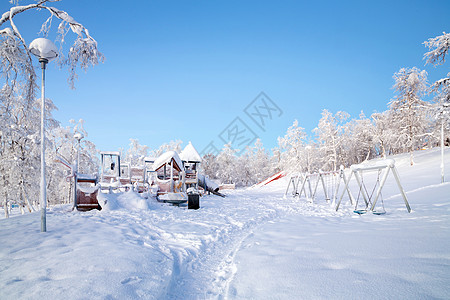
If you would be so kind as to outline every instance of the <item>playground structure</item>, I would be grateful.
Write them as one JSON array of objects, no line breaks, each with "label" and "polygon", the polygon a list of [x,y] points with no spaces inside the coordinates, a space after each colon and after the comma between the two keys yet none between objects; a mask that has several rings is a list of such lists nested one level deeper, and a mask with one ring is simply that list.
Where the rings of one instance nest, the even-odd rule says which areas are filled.
[{"label": "playground structure", "polygon": [[[102,209],[98,199],[99,193],[119,193],[131,190],[141,194],[144,198],[153,197],[159,201],[178,205],[189,201],[189,208],[199,208],[199,197],[204,193],[211,193],[224,197],[219,191],[219,185],[197,172],[201,161],[201,157],[190,142],[179,155],[174,151],[168,151],[157,158],[145,157],[143,165],[132,165],[121,162],[120,152],[110,151],[100,152],[101,158],[101,172],[100,177],[78,173],[77,164],[73,165],[60,156],[57,160],[71,171],[65,180],[74,182],[73,189],[74,209],[85,211],[93,209]],[[192,206],[190,200],[197,202]]]},{"label": "playground structure", "polygon": [[202,192],[211,192],[222,197],[225,195],[218,193],[218,185],[213,182],[204,176],[198,173],[198,169],[201,162],[201,157],[190,142],[180,154],[174,151],[169,151],[156,158],[150,157],[145,157],[143,165],[137,166],[121,163],[119,152],[101,152],[102,170],[99,184],[103,193],[116,193],[131,190],[143,194],[144,197],[154,197],[159,201],[177,205],[188,202],[190,198],[194,198],[200,196]]},{"label": "playground structure", "polygon": [[86,211],[90,210],[95,209],[101,210],[102,209],[98,202],[97,198],[100,187],[97,183],[98,179],[96,176],[92,176],[84,174],[77,174],[76,179],[76,201],[74,207],[79,211]]},{"label": "playground structure", "polygon": [[[300,173],[292,175],[287,186],[284,197],[291,193],[293,197],[300,197],[304,196],[308,201],[312,202],[316,199],[319,185],[321,186],[325,199],[328,203],[331,200],[334,205],[336,203],[335,209],[338,211],[346,192],[350,202],[354,208],[353,212],[359,214],[363,214],[370,211],[374,214],[379,215],[386,213],[382,194],[382,190],[390,172],[392,172],[399,190],[401,194],[408,212],[411,211],[406,195],[401,184],[398,172],[395,166],[395,162],[392,158],[376,162],[353,165],[350,168],[350,174],[347,180],[346,176],[342,165],[339,171],[325,172],[320,171],[312,174],[306,173]],[[363,177],[363,173],[377,171],[376,181],[370,193],[367,189],[367,185]],[[358,194],[357,198],[354,197],[350,189],[350,183],[353,176],[357,182]],[[381,203],[381,207],[376,210],[378,199]],[[339,201],[335,202],[340,192]],[[345,187],[340,191],[341,184]],[[364,202],[360,201],[361,197]]]},{"label": "playground structure", "polygon": [[147,191],[146,180],[146,174],[147,174],[145,166],[133,166],[131,167],[130,168],[130,181],[135,191],[139,193],[143,193]]},{"label": "playground structure", "polygon": [[200,164],[202,160],[200,156],[191,143],[191,141],[183,150],[179,156],[183,163],[185,170],[185,179],[186,189],[193,188],[198,189],[198,169]]},{"label": "playground structure", "polygon": [[57,156],[56,162],[60,163],[69,169],[69,174],[66,178],[67,182],[73,180],[73,194],[74,204],[73,209],[76,209],[80,211],[86,211],[90,210],[95,209],[101,210],[102,209],[98,202],[97,197],[100,187],[97,176],[85,174],[78,173],[76,165],[74,166],[61,156]]},{"label": "playground structure", "polygon": [[153,171],[155,171],[157,175],[156,182],[159,188],[157,192],[157,200],[174,204],[179,204],[187,202],[186,188],[185,183],[185,173],[183,163],[176,151],[168,151],[156,159],[153,165]]},{"label": "playground structure", "polygon": [[200,156],[190,141],[188,144],[179,155],[183,163],[185,170],[184,176],[185,191],[188,195],[199,194],[199,191],[203,189],[203,191],[214,194],[218,196],[224,197],[224,195],[219,192],[219,186],[214,182],[210,180],[205,176],[199,173],[198,170],[202,160]]},{"label": "playground structure", "polygon": [[[100,181],[102,192],[106,189],[110,192],[122,186],[126,181],[126,177],[129,177],[126,169],[126,165],[121,165],[120,160],[120,152],[101,152],[101,172]],[[122,176],[122,182],[120,179]]]}]

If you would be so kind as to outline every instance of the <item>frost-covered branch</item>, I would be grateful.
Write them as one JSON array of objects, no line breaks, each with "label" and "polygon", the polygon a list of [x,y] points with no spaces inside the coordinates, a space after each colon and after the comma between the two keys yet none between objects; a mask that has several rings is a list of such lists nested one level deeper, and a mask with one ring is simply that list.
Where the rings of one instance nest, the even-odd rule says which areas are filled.
[{"label": "frost-covered branch", "polygon": [[[103,55],[99,52],[97,42],[89,33],[88,29],[81,24],[77,22],[66,12],[57,8],[45,5],[60,0],[43,0],[33,4],[12,7],[9,11],[3,13],[0,19],[0,28],[9,21],[11,26],[6,28],[0,29],[0,48],[1,70],[0,78],[4,78],[7,84],[13,84],[18,77],[27,82],[28,82],[26,97],[32,99],[35,92],[35,85],[36,75],[33,68],[31,56],[27,45],[14,21],[15,16],[28,10],[33,9],[50,12],[49,18],[42,24],[40,33],[47,37],[50,30],[53,18],[57,18],[61,21],[58,26],[57,31],[57,41],[60,45],[60,52],[58,58],[58,64],[61,68],[67,66],[69,73],[68,82],[72,89],[77,76],[76,72],[78,67],[86,71],[90,67],[104,61]],[[63,45],[69,31],[73,32],[76,36],[73,45],[70,47],[66,58],[63,52]]]},{"label": "frost-covered branch", "polygon": [[[432,38],[423,43],[432,51],[425,53],[424,58],[426,58],[426,62],[435,65],[435,66],[443,64],[445,62],[445,58],[449,51],[450,45],[450,34],[443,32],[443,35]],[[446,103],[450,103],[450,73],[448,73],[446,78],[441,79],[432,84],[430,90],[436,94],[435,98],[436,102],[441,104]]]},{"label": "frost-covered branch", "polygon": [[424,54],[424,58],[427,64],[440,65],[445,62],[445,58],[448,53],[450,46],[450,33],[443,32],[443,35],[432,38],[424,42],[425,46],[431,50]]}]

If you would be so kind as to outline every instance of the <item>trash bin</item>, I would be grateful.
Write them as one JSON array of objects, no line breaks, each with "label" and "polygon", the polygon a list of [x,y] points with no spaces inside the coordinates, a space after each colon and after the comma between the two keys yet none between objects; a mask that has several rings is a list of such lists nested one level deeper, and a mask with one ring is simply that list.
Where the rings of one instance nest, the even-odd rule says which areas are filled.
[{"label": "trash bin", "polygon": [[199,194],[188,194],[188,209],[198,209],[200,208],[199,203]]}]

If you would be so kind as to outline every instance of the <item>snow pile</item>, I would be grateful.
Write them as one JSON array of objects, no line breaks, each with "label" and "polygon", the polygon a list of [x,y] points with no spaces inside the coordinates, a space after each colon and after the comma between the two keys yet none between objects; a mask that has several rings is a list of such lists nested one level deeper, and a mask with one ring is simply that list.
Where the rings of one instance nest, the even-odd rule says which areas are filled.
[{"label": "snow pile", "polygon": [[[319,195],[313,204],[302,198],[282,197],[289,179],[285,177],[258,188],[242,190],[226,190],[227,198],[208,196],[202,197],[199,210],[188,210],[186,206],[177,207],[143,199],[136,193],[112,194],[103,195],[108,202],[103,211],[72,212],[69,206],[54,207],[49,211],[47,221],[48,233],[40,233],[40,214],[36,213],[0,220],[0,290],[2,299],[60,298],[77,299],[214,299],[218,298],[345,299],[363,299],[448,298],[450,277],[450,183],[440,184],[439,149],[415,152],[416,165],[410,167],[408,154],[395,157],[400,177],[412,209],[408,214],[394,179],[389,177],[383,190],[383,196],[387,214],[380,216],[369,214],[360,216],[352,213],[352,206],[345,200],[338,212]],[[376,171],[363,174],[368,187],[376,181]],[[450,178],[450,149],[446,149],[446,178]],[[353,180],[351,188],[357,187]]]},{"label": "snow pile", "polygon": [[101,210],[109,211],[122,209],[130,211],[144,210],[148,210],[150,208],[148,200],[135,193],[130,190],[130,191],[124,193],[114,194],[116,193],[107,194],[99,193],[98,198],[99,203],[103,209]]}]

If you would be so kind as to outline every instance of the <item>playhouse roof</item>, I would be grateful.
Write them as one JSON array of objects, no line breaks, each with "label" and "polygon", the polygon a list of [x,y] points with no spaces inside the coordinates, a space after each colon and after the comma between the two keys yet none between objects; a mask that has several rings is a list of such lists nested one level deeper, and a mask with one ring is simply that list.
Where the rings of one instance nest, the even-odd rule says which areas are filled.
[{"label": "playhouse roof", "polygon": [[101,151],[100,154],[105,155],[111,155],[120,156],[120,152],[116,151]]},{"label": "playhouse roof", "polygon": [[182,169],[183,165],[181,160],[177,152],[173,151],[169,151],[162,154],[162,155],[157,158],[153,164],[153,170],[155,171],[157,170],[164,165],[170,163],[173,159],[174,163],[174,168],[180,171]]},{"label": "playhouse roof", "polygon": [[189,162],[200,162],[202,161],[201,157],[190,141],[189,143],[180,154],[180,157],[182,161]]},{"label": "playhouse roof", "polygon": [[147,162],[153,162],[157,159],[154,157],[144,157],[144,161]]}]

